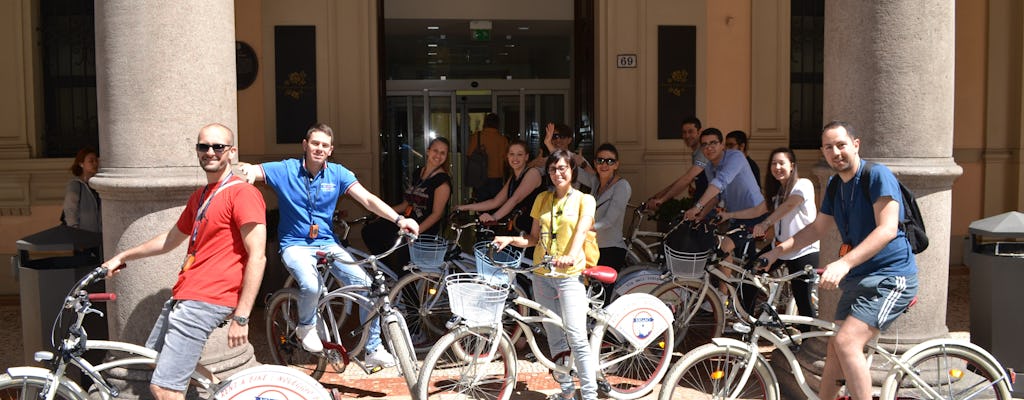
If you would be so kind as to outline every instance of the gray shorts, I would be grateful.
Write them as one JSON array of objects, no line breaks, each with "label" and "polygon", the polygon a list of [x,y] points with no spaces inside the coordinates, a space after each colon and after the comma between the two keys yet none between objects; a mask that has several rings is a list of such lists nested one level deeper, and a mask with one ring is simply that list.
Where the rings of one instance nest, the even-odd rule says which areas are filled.
[{"label": "gray shorts", "polygon": [[906,276],[876,276],[871,275],[852,279],[844,279],[840,286],[842,293],[836,309],[835,320],[840,321],[852,316],[872,327],[882,330],[886,329],[896,318],[906,310],[910,303],[916,295],[918,287],[918,280],[916,275]]},{"label": "gray shorts", "polygon": [[233,312],[233,308],[225,306],[190,300],[179,301],[173,299],[166,301],[145,346],[159,352],[156,362],[156,367],[152,375],[151,384],[170,390],[183,391],[187,389],[191,374],[195,369],[203,350],[205,343],[213,330],[223,324],[228,316]]}]

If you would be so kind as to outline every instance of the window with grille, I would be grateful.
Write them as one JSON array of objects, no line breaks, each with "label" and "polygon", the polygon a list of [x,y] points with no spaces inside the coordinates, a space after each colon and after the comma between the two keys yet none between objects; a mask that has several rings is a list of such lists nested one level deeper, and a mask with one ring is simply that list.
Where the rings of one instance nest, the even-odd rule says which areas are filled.
[{"label": "window with grille", "polygon": [[814,149],[820,147],[820,132],[822,125],[824,22],[824,0],[791,0],[791,11],[790,122],[790,147],[796,149]]},{"label": "window with grille", "polygon": [[44,157],[72,157],[82,147],[98,148],[98,131],[95,62],[94,2],[77,0],[41,0],[40,5],[44,127],[37,154]]}]

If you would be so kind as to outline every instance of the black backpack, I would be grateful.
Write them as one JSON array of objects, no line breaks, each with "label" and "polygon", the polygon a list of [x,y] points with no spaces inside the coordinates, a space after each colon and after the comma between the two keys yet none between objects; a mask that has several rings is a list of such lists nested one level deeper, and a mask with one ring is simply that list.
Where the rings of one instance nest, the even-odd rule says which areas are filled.
[{"label": "black backpack", "polygon": [[[481,141],[481,133],[476,133],[477,147],[468,155],[465,167],[464,181],[466,186],[476,188],[484,186],[488,178],[488,157],[484,146]],[[485,199],[477,199],[480,200],[487,200]]]},{"label": "black backpack", "polygon": [[[904,219],[900,221],[899,227],[904,232],[914,254],[920,253],[927,249],[929,243],[922,215],[914,195],[908,188],[898,181],[899,188],[903,199],[902,203],[904,210]],[[864,167],[860,181],[862,192],[870,204],[869,183],[870,185],[870,171],[874,162],[866,161]],[[833,175],[829,182],[826,192],[826,197],[827,201],[834,202],[835,195],[838,189],[839,182],[842,182],[837,175]]]}]

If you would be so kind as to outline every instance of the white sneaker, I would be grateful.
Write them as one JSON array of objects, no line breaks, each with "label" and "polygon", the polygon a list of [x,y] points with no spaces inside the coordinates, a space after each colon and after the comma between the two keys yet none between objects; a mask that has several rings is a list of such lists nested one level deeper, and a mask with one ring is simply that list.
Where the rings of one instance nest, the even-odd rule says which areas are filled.
[{"label": "white sneaker", "polygon": [[366,367],[371,368],[377,367],[388,368],[395,366],[396,363],[394,357],[382,347],[378,347],[375,351],[366,355],[365,361]]},{"label": "white sneaker", "polygon": [[323,345],[317,332],[314,325],[299,325],[296,329],[296,335],[301,340],[302,346],[307,352],[318,353],[323,351]]}]

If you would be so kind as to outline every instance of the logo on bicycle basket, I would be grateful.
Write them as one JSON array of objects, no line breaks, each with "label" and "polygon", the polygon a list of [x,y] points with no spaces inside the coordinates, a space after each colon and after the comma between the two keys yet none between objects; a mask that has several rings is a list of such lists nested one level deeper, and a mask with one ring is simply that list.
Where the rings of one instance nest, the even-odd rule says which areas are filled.
[{"label": "logo on bicycle basket", "polygon": [[654,320],[653,316],[648,311],[640,311],[634,315],[632,326],[633,334],[640,339],[644,339],[651,335],[653,330]]}]

